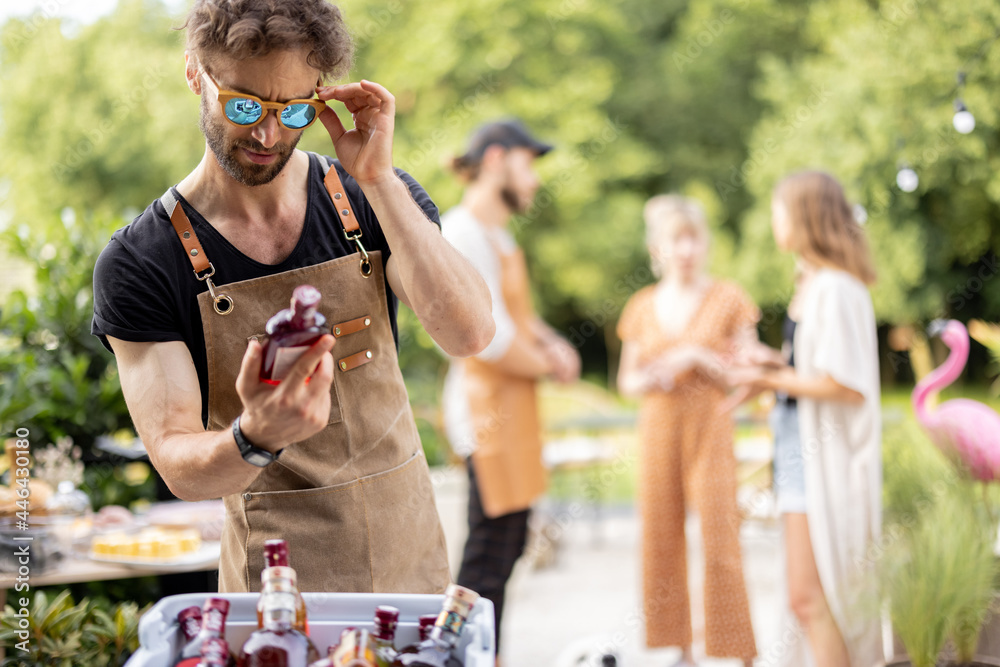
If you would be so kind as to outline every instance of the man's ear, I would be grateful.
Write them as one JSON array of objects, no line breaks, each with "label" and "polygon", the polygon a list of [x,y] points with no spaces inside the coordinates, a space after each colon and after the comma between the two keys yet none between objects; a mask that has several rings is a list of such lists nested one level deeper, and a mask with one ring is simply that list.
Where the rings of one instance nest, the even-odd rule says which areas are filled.
[{"label": "man's ear", "polygon": [[202,83],[200,75],[200,67],[197,57],[190,53],[190,51],[185,51],[185,75],[188,87],[191,91],[197,95],[201,95],[202,91]]},{"label": "man's ear", "polygon": [[492,172],[496,172],[502,169],[504,163],[508,152],[506,148],[498,144],[492,144],[485,149],[481,161],[481,171]]}]

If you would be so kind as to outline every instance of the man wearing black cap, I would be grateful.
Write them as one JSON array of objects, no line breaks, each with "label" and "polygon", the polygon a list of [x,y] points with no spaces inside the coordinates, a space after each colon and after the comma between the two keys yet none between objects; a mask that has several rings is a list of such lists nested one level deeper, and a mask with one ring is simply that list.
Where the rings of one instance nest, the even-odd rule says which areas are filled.
[{"label": "man wearing black cap", "polygon": [[529,507],[545,488],[546,479],[541,460],[541,443],[536,396],[536,383],[547,376],[564,383],[578,379],[581,361],[576,350],[535,314],[531,304],[524,256],[507,228],[513,215],[528,210],[540,183],[533,169],[533,161],[553,148],[533,138],[520,122],[513,120],[485,124],[472,135],[466,154],[454,160],[455,171],[468,185],[461,203],[442,217],[442,234],[476,266],[491,291],[496,333],[491,343],[477,357],[452,360],[444,391],[445,425],[455,452],[467,458],[470,483],[469,533],[457,582],[494,601],[498,650],[505,585],[526,543]]}]

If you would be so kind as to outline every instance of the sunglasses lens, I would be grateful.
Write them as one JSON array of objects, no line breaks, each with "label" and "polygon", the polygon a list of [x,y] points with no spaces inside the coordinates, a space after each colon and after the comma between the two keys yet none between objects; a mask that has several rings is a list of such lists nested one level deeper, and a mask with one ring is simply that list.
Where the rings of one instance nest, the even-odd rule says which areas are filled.
[{"label": "sunglasses lens", "polygon": [[290,104],[283,109],[281,113],[281,121],[287,127],[294,129],[301,129],[313,122],[316,116],[316,111],[314,107],[308,104]]},{"label": "sunglasses lens", "polygon": [[255,123],[260,119],[263,112],[263,108],[259,103],[254,100],[246,98],[233,98],[226,102],[225,107],[225,113],[228,119],[239,125],[249,125]]}]

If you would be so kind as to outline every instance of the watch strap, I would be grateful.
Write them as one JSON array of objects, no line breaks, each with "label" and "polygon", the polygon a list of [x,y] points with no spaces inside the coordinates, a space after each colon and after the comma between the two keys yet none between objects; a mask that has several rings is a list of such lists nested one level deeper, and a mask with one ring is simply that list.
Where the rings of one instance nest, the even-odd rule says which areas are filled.
[{"label": "watch strap", "polygon": [[232,426],[233,435],[242,457],[248,462],[259,467],[263,467],[269,464],[278,458],[283,450],[278,450],[275,454],[254,445],[243,433],[240,424],[241,414],[234,419]]}]

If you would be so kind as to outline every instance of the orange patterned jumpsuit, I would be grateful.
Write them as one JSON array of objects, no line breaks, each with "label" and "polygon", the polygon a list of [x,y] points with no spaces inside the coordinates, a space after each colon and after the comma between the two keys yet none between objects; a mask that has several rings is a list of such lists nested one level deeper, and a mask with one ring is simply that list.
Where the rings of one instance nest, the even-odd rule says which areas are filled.
[{"label": "orange patterned jumpsuit", "polygon": [[[693,640],[686,564],[685,517],[688,508],[696,509],[700,517],[705,559],[705,645],[708,656],[748,659],[756,655],[741,559],[732,419],[716,412],[726,392],[701,370],[682,373],[671,391],[651,391],[642,397],[639,422],[640,441],[639,499],[642,522],[643,597],[647,647],[690,646]],[[659,324],[654,307],[654,286],[643,288],[628,301],[618,325],[619,338],[638,346],[641,364],[649,361],[677,345],[699,345],[726,355],[737,332],[757,320],[759,312],[740,286],[718,280],[709,287],[686,329],[677,337],[669,337]]]}]

